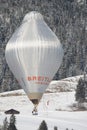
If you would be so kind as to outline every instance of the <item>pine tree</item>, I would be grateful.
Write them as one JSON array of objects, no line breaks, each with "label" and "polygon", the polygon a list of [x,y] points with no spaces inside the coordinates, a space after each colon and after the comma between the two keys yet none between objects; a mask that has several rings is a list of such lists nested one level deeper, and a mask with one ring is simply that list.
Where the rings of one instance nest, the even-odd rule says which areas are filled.
[{"label": "pine tree", "polygon": [[16,119],[13,113],[10,118],[10,123],[8,127],[8,130],[17,130],[17,129],[15,125],[16,121]]},{"label": "pine tree", "polygon": [[54,126],[54,130],[58,130],[57,126]]},{"label": "pine tree", "polygon": [[85,101],[85,81],[81,78],[80,78],[77,85],[76,93],[75,98],[76,96],[76,102],[77,100],[80,104],[81,103]]},{"label": "pine tree", "polygon": [[38,130],[48,130],[48,128],[46,122],[43,120],[40,125]]},{"label": "pine tree", "polygon": [[8,128],[8,124],[7,117],[6,117],[3,122],[3,125],[2,130],[7,130]]}]

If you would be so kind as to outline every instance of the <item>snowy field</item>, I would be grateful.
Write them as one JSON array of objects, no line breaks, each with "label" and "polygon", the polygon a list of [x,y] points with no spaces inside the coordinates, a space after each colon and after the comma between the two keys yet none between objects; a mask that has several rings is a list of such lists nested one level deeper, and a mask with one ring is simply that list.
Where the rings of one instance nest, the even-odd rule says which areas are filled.
[{"label": "snowy field", "polygon": [[[31,114],[32,108],[33,110],[33,106],[32,104],[27,97],[23,90],[19,90],[17,91],[1,93],[0,96],[0,124],[3,124],[3,121],[4,119],[7,115],[4,114],[4,111],[12,108],[20,111],[20,114],[18,115],[16,115],[17,120],[17,124],[16,125],[18,130],[38,130],[38,128],[40,124],[43,120],[45,120],[48,126],[48,130],[53,130],[54,126],[57,126],[58,128],[58,130],[66,130],[66,128],[69,128],[69,130],[87,130],[87,111],[77,111],[73,112],[70,106],[75,102],[75,97],[74,99],[75,93],[76,92],[68,92],[50,93],[46,93],[44,94],[42,99],[38,107],[38,115],[35,116]],[[8,119],[9,121],[9,117],[8,115]]]},{"label": "snowy field", "polygon": [[36,116],[32,115],[33,104],[31,103],[23,90],[18,90],[9,92],[5,92],[0,94],[0,124],[3,124],[3,121],[6,116],[8,117],[8,122],[9,120],[9,116],[8,116],[3,113],[7,110],[12,108],[17,110],[21,112],[20,113],[19,115],[16,115],[17,120],[17,124],[16,125],[18,130],[38,130],[40,123],[44,120],[45,120],[48,126],[48,130],[53,130],[54,126],[58,126],[58,130],[66,130],[66,128],[69,128],[69,130],[87,130],[87,111],[73,111],[71,106],[72,106],[73,103],[75,103],[75,89],[78,81],[81,76],[75,76],[77,77],[72,77],[64,79],[59,81],[55,81],[51,82],[50,86],[48,87],[47,91],[52,93],[45,93],[42,98],[39,104],[38,109],[38,115]]}]

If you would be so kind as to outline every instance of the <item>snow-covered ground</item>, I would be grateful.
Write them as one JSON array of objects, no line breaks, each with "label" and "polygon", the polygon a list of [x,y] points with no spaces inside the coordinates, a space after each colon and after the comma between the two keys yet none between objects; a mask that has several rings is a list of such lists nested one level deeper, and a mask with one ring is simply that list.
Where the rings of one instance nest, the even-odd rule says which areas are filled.
[{"label": "snow-covered ground", "polygon": [[[38,128],[40,124],[43,120],[45,120],[47,124],[49,129],[47,130],[53,130],[54,126],[57,126],[58,128],[58,130],[66,130],[66,128],[69,128],[69,130],[87,130],[87,111],[72,111],[72,109],[71,107],[74,102],[75,104],[75,91],[69,92],[64,92],[46,93],[44,94],[39,104],[38,109],[38,115],[34,116],[31,112],[33,108],[33,104],[31,103],[26,95],[22,89],[21,90],[17,90],[12,92],[5,92],[0,94],[0,124],[3,124],[3,121],[6,116],[7,116],[9,120],[9,116],[5,115],[4,112],[4,111],[12,108],[17,110],[21,112],[20,113],[19,115],[16,115],[17,120],[17,124],[16,125],[18,130],[38,130]],[[75,84],[75,81],[74,82]]]},{"label": "snow-covered ground", "polygon": [[82,75],[77,75],[79,76],[70,77],[60,80],[56,81],[58,80],[53,80],[50,84],[47,89],[47,91],[52,92],[62,92],[67,91],[65,92],[70,91],[71,91],[75,90],[78,82],[80,78],[84,78],[84,76]]},{"label": "snow-covered ground", "polygon": [[[51,93],[46,93],[44,94],[42,99],[38,107],[38,112],[40,113],[36,116],[34,116],[31,114],[32,108],[33,110],[33,106],[32,104],[27,97],[23,91],[24,90],[17,90],[19,91],[9,92],[8,92],[0,94],[0,124],[2,124],[4,119],[7,115],[4,114],[4,111],[12,108],[20,111],[20,114],[15,116],[17,117],[17,126],[18,130],[26,130],[30,129],[33,130],[37,130],[40,124],[43,120],[45,120],[48,126],[49,130],[53,130],[54,126],[58,126],[59,130],[65,130],[66,128],[70,128],[70,130],[73,128],[75,130],[87,130],[87,111],[85,111],[73,112],[70,106],[75,102],[74,98],[75,92],[69,92]],[[16,95],[18,96],[15,96]]]}]

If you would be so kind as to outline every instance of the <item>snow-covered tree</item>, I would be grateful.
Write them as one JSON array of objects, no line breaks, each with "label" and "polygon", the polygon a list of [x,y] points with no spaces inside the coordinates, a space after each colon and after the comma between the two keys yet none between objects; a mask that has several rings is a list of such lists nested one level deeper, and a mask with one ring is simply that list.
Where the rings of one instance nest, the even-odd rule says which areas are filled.
[{"label": "snow-covered tree", "polygon": [[3,125],[2,130],[8,130],[8,124],[7,117],[6,117],[3,122]]},{"label": "snow-covered tree", "polygon": [[16,119],[14,115],[13,113],[10,118],[10,122],[8,128],[8,130],[17,130],[16,125],[15,127]]},{"label": "snow-covered tree", "polygon": [[76,90],[76,95],[75,95],[76,97],[76,101],[81,102],[81,103],[85,101],[85,83],[83,79],[81,77],[78,82],[78,84]]},{"label": "snow-covered tree", "polygon": [[38,130],[48,130],[48,128],[46,122],[43,120],[40,125]]}]

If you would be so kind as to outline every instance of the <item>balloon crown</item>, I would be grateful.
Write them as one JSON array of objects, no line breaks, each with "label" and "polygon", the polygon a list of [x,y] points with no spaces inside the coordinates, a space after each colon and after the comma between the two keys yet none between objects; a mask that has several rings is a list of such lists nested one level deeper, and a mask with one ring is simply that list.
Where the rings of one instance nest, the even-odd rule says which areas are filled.
[{"label": "balloon crown", "polygon": [[26,14],[23,20],[23,22],[25,22],[32,19],[42,19],[43,21],[43,17],[39,12],[35,11],[33,11],[31,12]]}]

